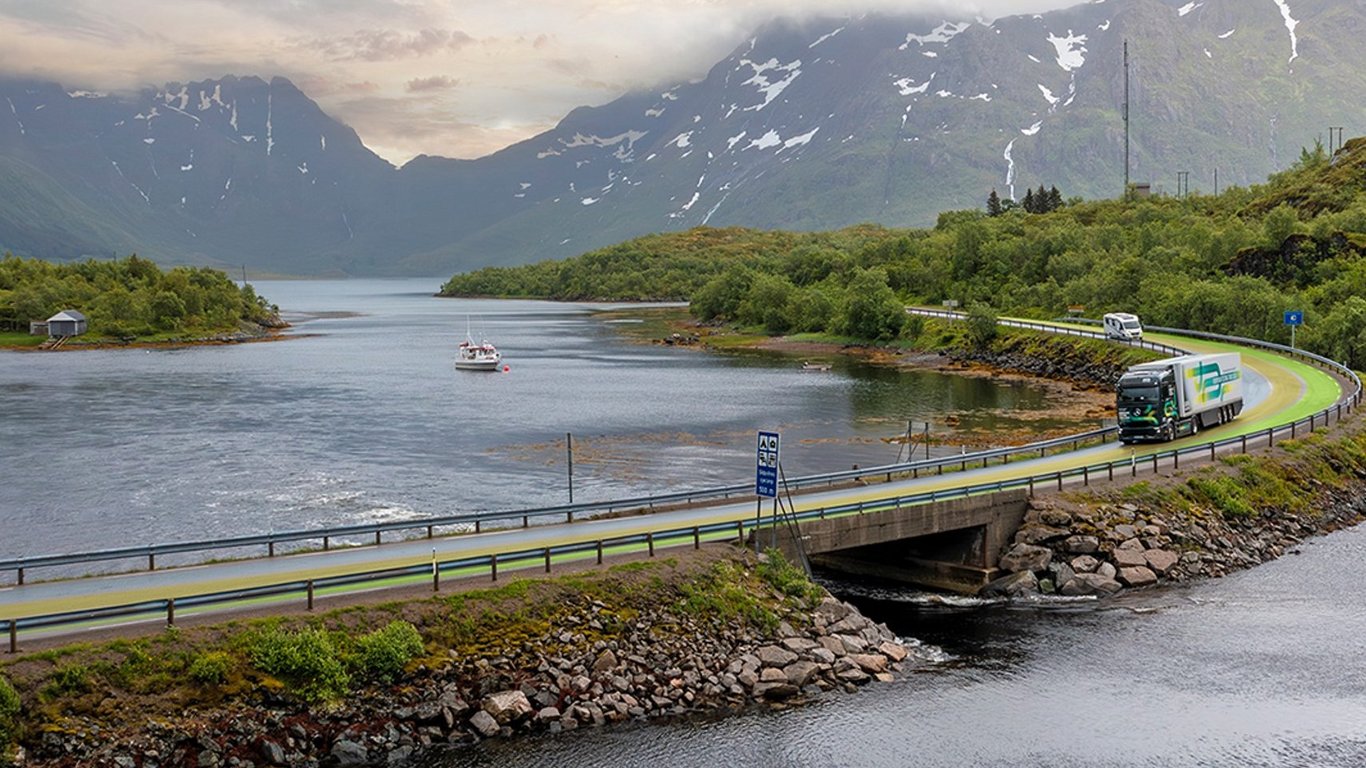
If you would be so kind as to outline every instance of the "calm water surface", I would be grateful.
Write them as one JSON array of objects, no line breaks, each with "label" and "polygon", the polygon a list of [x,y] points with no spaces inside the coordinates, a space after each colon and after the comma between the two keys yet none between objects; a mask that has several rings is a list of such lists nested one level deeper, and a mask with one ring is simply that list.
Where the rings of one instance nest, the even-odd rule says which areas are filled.
[{"label": "calm water surface", "polygon": [[[1038,388],[844,363],[827,373],[802,372],[794,359],[771,356],[723,356],[626,341],[614,324],[582,304],[434,299],[437,280],[264,282],[256,289],[280,307],[300,337],[280,342],[164,350],[122,350],[0,354],[0,558],[466,512],[560,504],[568,501],[565,435],[574,435],[574,501],[590,501],[752,480],[754,430],[782,429],[784,470],[789,476],[893,462],[898,448],[883,441],[905,430],[905,422],[955,412],[965,421],[1028,416],[1050,396]],[[455,372],[453,352],[468,323],[503,350],[508,373]]]}]

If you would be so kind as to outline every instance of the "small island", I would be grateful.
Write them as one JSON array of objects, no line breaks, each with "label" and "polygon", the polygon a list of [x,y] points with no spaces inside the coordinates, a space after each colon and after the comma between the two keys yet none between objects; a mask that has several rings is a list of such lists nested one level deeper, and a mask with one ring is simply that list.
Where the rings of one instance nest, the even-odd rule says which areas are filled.
[{"label": "small island", "polygon": [[175,267],[165,271],[149,260],[134,255],[119,260],[91,260],[60,264],[6,254],[0,261],[0,349],[64,349],[114,346],[228,343],[272,338],[272,332],[284,327],[277,308],[258,295],[250,284],[239,285],[220,270],[202,267]]}]

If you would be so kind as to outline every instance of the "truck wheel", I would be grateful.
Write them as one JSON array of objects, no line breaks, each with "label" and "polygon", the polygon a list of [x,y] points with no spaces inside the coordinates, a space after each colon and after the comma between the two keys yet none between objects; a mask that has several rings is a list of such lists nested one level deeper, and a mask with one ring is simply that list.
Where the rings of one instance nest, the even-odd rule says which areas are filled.
[{"label": "truck wheel", "polygon": [[1190,433],[1192,436],[1197,435],[1200,429],[1200,420],[1199,416],[1197,416],[1192,418],[1191,425],[1191,429]]}]

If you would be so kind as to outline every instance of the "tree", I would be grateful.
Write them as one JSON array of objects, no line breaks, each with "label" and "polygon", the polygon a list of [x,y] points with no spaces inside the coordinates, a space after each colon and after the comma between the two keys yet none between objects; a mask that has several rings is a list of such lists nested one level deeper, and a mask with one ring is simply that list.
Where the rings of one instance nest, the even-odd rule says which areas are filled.
[{"label": "tree", "polygon": [[993,188],[990,193],[987,200],[987,215],[993,217],[1001,215],[1003,211],[1000,199],[996,190]]},{"label": "tree", "polygon": [[1048,190],[1048,205],[1047,210],[1052,211],[1062,209],[1064,202],[1061,193],[1055,185]]},{"label": "tree", "polygon": [[1022,206],[1025,211],[1029,213],[1036,213],[1036,202],[1033,191],[1032,189],[1027,189],[1026,194],[1022,202]]},{"label": "tree", "polygon": [[990,306],[984,303],[977,302],[970,305],[967,310],[966,326],[968,338],[973,347],[977,349],[984,349],[995,339],[998,333],[997,316]]},{"label": "tree", "polygon": [[879,268],[860,271],[849,284],[844,315],[844,329],[848,335],[870,340],[888,340],[896,338],[901,330],[906,318],[905,307],[888,285],[886,273]]}]

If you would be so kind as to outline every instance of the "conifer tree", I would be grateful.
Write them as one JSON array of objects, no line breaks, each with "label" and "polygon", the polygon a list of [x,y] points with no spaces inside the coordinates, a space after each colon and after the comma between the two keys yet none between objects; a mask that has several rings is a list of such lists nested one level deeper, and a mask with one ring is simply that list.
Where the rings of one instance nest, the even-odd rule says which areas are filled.
[{"label": "conifer tree", "polygon": [[990,193],[987,202],[986,211],[988,216],[998,216],[1003,212],[1001,201],[996,190],[993,188]]},{"label": "conifer tree", "polygon": [[1027,189],[1026,194],[1021,205],[1027,213],[1036,213],[1037,206],[1035,197],[1032,189]]}]

